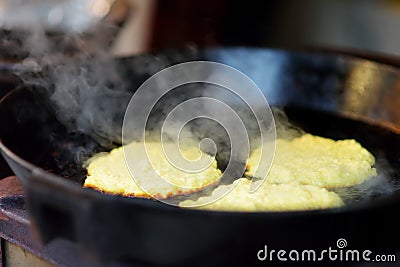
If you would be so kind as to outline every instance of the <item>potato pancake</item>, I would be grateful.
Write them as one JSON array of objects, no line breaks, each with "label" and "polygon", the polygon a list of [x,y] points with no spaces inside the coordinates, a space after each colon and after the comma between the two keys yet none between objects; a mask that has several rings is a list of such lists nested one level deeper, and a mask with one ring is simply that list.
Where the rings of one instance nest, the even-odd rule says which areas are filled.
[{"label": "potato pancake", "polygon": [[[376,169],[372,167],[375,163],[375,159],[373,155],[354,140],[342,140],[338,141],[308,134],[302,136],[291,140],[277,139],[275,157],[270,171],[267,177],[268,183],[295,183],[318,186],[329,188],[346,187],[359,184],[377,175]],[[248,169],[246,176],[254,176],[260,152],[260,149],[255,149],[251,155],[247,163]]]},{"label": "potato pancake", "polygon": [[[218,182],[221,176],[221,172],[217,167],[217,163],[214,157],[203,153],[211,163],[208,167],[199,172],[193,173],[184,172],[171,165],[166,158],[162,150],[161,143],[151,143],[147,142],[146,145],[151,162],[145,161],[139,165],[140,169],[135,171],[142,174],[145,179],[145,185],[141,184],[145,191],[137,184],[138,180],[134,180],[129,170],[125,160],[124,153],[124,147],[115,148],[109,153],[101,153],[96,155],[88,161],[89,164],[87,168],[88,175],[84,183],[84,187],[92,188],[106,193],[149,198],[153,197],[161,199],[179,195],[186,194],[198,191],[208,186]],[[182,153],[187,159],[192,160],[197,159],[201,154],[200,150],[196,147],[182,148]],[[153,169],[162,177],[172,183],[160,183],[155,179]],[[140,147],[140,143],[136,142],[132,142],[125,147],[131,151],[135,151],[135,149]]]},{"label": "potato pancake", "polygon": [[[288,211],[333,208],[344,206],[342,199],[336,193],[326,189],[352,186],[363,182],[377,175],[376,170],[373,166],[375,162],[374,156],[354,140],[343,140],[337,141],[330,139],[306,134],[291,140],[277,139],[275,157],[267,179],[257,191],[251,194],[249,192],[251,181],[246,178],[241,178],[236,181],[238,183],[233,190],[220,199],[217,198],[227,190],[229,185],[218,185],[209,196],[203,196],[196,200],[185,200],[180,203],[180,207],[195,207],[201,209],[225,211]],[[88,174],[84,186],[107,193],[138,197],[162,199],[197,192],[210,185],[217,184],[222,174],[218,168],[215,158],[204,154],[212,163],[200,172],[190,173],[184,172],[172,166],[165,157],[160,143],[146,143],[147,151],[153,164],[147,161],[139,162],[139,169],[134,171],[143,175],[142,188],[132,177],[126,164],[124,154],[124,148],[133,151],[140,147],[141,143],[133,142],[126,146],[117,148],[108,153],[100,153],[88,161]],[[248,161],[245,176],[255,177],[259,157],[260,147],[252,152]],[[196,160],[202,152],[196,147],[191,147],[180,150],[188,160]],[[171,184],[159,183],[157,179],[153,180],[154,170]],[[170,144],[166,144],[163,148],[167,149]]]},{"label": "potato pancake", "polygon": [[[265,211],[288,211],[303,210],[320,209],[340,207],[344,205],[343,201],[336,193],[328,191],[327,189],[316,186],[295,184],[272,184],[265,181],[258,190],[251,194],[249,193],[251,181],[245,178],[242,178],[237,181],[238,183],[230,192],[223,197],[219,199],[218,198],[228,189],[226,185],[221,185],[216,188],[210,196],[204,197],[200,197],[197,201],[188,200],[181,202],[179,206],[186,207],[197,206],[198,209],[222,211],[242,211],[246,212]],[[198,206],[210,202],[212,203],[202,206]],[[212,202],[214,199],[218,199],[214,202]]]}]

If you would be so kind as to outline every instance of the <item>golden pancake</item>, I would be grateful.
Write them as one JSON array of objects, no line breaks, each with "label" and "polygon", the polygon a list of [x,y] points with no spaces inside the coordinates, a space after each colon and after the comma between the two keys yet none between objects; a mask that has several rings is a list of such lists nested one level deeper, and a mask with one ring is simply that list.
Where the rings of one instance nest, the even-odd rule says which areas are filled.
[{"label": "golden pancake", "polygon": [[[355,185],[363,182],[377,175],[376,169],[372,167],[375,162],[374,156],[354,140],[343,140],[337,141],[330,139],[306,134],[302,136],[291,140],[277,139],[275,157],[270,171],[267,177],[268,183],[295,183],[319,186],[329,188],[346,187]],[[254,176],[258,161],[260,149],[255,149],[248,160],[246,176]]]},{"label": "golden pancake", "polygon": [[265,181],[255,193],[249,193],[251,181],[245,178],[242,178],[237,181],[236,187],[222,198],[218,199],[227,189],[227,185],[221,185],[216,188],[210,196],[204,197],[200,197],[197,201],[188,200],[181,202],[179,206],[186,207],[196,206],[206,203],[211,203],[196,208],[200,209],[220,211],[242,211],[246,212],[275,211],[285,211],[306,210],[332,208],[344,206],[344,204],[340,197],[335,193],[319,187],[310,185],[290,184],[272,184]]},{"label": "golden pancake", "polygon": [[[201,171],[196,173],[188,173],[180,170],[171,165],[165,157],[160,143],[146,143],[147,150],[151,163],[147,161],[143,160],[139,162],[140,170],[135,170],[135,174],[139,173],[142,175],[141,179],[134,180],[125,161],[124,150],[129,151],[134,151],[140,147],[140,143],[132,142],[125,147],[121,147],[114,149],[109,153],[100,153],[89,160],[87,169],[88,175],[84,183],[84,187],[92,188],[106,193],[149,198],[153,197],[161,199],[184,194],[195,192],[200,190],[219,181],[222,172],[217,168],[217,163],[214,157],[204,154],[204,155],[211,163],[208,167]],[[198,147],[191,147],[182,149],[182,154],[189,160],[197,159],[201,155]],[[157,174],[171,183],[164,182],[160,182],[153,176]],[[145,183],[140,186],[136,183]],[[152,172],[153,168],[157,173]]]}]

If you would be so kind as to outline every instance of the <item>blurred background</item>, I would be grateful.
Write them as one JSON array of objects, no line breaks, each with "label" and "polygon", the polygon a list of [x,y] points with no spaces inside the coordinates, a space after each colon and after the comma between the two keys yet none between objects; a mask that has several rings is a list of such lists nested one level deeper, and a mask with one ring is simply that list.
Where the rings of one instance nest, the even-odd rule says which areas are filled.
[{"label": "blurred background", "polygon": [[0,0],[0,97],[17,84],[16,66],[30,69],[37,67],[38,60],[56,65],[66,59],[91,55],[128,56],[140,53],[177,48],[192,49],[216,46],[254,46],[296,49],[316,49],[342,52],[392,64],[400,67],[400,0],[304,0],[300,1],[292,0],[268,1],[257,0],[241,1],[215,0],[189,1],[185,0]]},{"label": "blurred background", "polygon": [[[127,55],[172,47],[191,46],[240,45],[294,48],[308,46],[347,48],[398,55],[400,54],[400,0],[328,0],[322,1],[318,0],[244,1],[210,0],[196,1],[174,0],[0,0],[0,25],[2,32],[0,55],[4,58],[22,57],[32,53],[39,54],[40,51],[29,51],[38,41],[38,31],[42,30],[55,39],[66,34],[79,33],[82,39],[96,32],[96,45],[103,45],[116,55]],[[27,42],[22,38],[35,31],[35,35]],[[70,39],[69,52],[74,49]]]}]

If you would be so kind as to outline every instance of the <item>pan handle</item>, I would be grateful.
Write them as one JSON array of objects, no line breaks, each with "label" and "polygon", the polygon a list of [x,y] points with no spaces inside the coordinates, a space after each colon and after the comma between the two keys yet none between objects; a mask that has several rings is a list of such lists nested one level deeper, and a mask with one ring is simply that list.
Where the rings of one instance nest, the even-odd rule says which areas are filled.
[{"label": "pan handle", "polygon": [[77,237],[80,236],[78,221],[82,222],[89,213],[91,205],[90,201],[86,198],[78,197],[79,201],[76,201],[70,191],[66,188],[74,186],[72,184],[64,188],[56,183],[51,183],[42,177],[36,177],[33,173],[31,179],[27,179],[27,183],[25,187],[26,197],[27,209],[34,225],[40,233],[41,241],[47,243],[56,238],[64,238],[73,241],[77,241]]}]

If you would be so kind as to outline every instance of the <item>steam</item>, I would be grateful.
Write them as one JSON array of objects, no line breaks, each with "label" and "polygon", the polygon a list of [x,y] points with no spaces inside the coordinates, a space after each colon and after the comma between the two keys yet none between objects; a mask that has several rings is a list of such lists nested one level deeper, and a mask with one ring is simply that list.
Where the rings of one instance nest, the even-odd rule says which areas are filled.
[{"label": "steam", "polygon": [[305,131],[291,123],[283,110],[277,107],[273,107],[272,110],[275,119],[275,123],[277,135],[277,138],[286,139],[286,140],[290,140],[296,137],[300,137],[301,135],[305,134]]},{"label": "steam", "polygon": [[120,90],[116,86],[123,86],[119,81],[113,84],[104,77],[108,77],[115,69],[111,61],[107,58],[95,58],[96,65],[78,66],[74,64],[57,66],[52,74],[51,78],[54,82],[54,92],[49,96],[56,109],[58,119],[70,129],[75,128],[80,131],[91,136],[104,147],[109,147],[111,143],[121,143],[121,124],[125,109],[131,96],[128,92]]},{"label": "steam", "polygon": [[121,128],[123,113],[132,94],[126,91],[126,85],[120,74],[114,60],[107,50],[109,42],[106,38],[115,32],[115,28],[111,25],[101,24],[85,33],[78,33],[74,31],[50,34],[38,23],[33,23],[28,29],[24,28],[22,32],[16,31],[16,36],[10,36],[9,39],[17,39],[22,44],[21,49],[26,56],[20,65],[16,67],[15,72],[27,84],[33,84],[41,88],[43,93],[47,95],[59,121],[72,132],[80,132],[92,136],[101,146],[110,147],[112,143],[121,143],[121,131],[116,130]]},{"label": "steam", "polygon": [[369,200],[382,196],[391,194],[400,189],[400,183],[392,181],[391,177],[393,174],[393,169],[382,154],[377,154],[379,155],[374,155],[376,158],[375,168],[377,169],[377,176],[367,180],[360,184],[349,187],[337,188],[333,190],[340,196],[345,203],[350,204],[358,201],[362,201]]},{"label": "steam", "polygon": [[[50,133],[49,142],[55,153],[53,157],[55,165],[65,177],[73,177],[77,172],[80,176],[82,170],[76,171],[87,159],[100,150],[108,150],[121,143],[121,129],[124,112],[132,93],[127,91],[126,81],[119,72],[116,62],[108,50],[113,37],[117,31],[116,26],[101,22],[90,28],[81,27],[75,14],[70,22],[74,24],[63,23],[59,25],[47,25],[42,21],[32,8],[29,17],[24,16],[23,12],[0,13],[0,22],[5,38],[1,39],[1,44],[9,57],[18,59],[20,63],[15,65],[14,71],[27,85],[35,85],[35,92],[43,95],[54,114],[56,118],[65,129],[66,133]],[[8,6],[18,5],[17,1],[6,1]],[[75,164],[79,167],[72,170],[71,166]],[[67,133],[70,142],[64,140]],[[57,5],[49,2],[49,6]],[[24,10],[32,7],[24,6]]]}]

